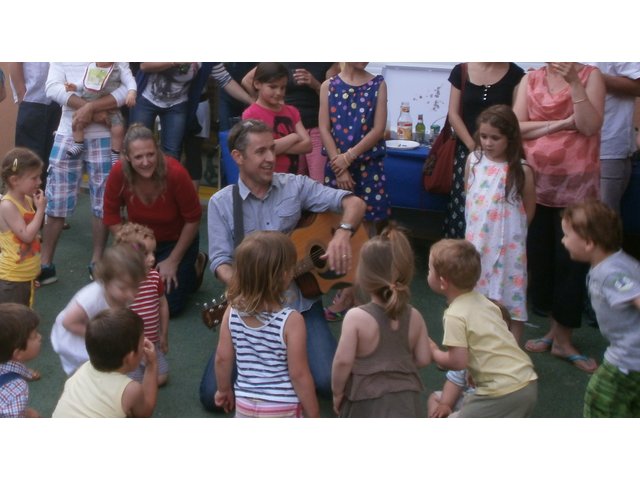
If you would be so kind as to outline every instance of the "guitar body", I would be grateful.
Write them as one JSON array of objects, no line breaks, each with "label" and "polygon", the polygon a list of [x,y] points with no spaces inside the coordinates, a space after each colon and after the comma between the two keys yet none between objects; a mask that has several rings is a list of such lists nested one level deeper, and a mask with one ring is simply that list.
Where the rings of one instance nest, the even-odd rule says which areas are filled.
[{"label": "guitar body", "polygon": [[[361,247],[368,239],[365,229],[361,224],[351,239],[352,258],[351,267],[344,275],[339,275],[329,269],[326,261],[319,258],[326,253],[327,247],[341,221],[341,215],[328,212],[326,213],[311,213],[304,216],[296,229],[290,235],[296,249],[296,256],[298,260],[294,276],[303,296],[310,298],[316,297],[334,288],[343,288],[353,285]],[[215,299],[209,304],[205,304],[202,313],[202,319],[207,328],[214,328],[221,323],[227,304],[226,299],[223,294],[219,299]]]},{"label": "guitar body", "polygon": [[342,276],[329,269],[326,261],[319,258],[326,253],[328,245],[341,222],[341,215],[329,212],[308,214],[299,225],[291,234],[291,238],[296,248],[298,263],[296,269],[296,281],[302,293],[306,297],[318,296],[334,288],[343,288],[353,284],[361,247],[368,239],[365,229],[361,224],[351,239],[352,257],[351,268]]}]

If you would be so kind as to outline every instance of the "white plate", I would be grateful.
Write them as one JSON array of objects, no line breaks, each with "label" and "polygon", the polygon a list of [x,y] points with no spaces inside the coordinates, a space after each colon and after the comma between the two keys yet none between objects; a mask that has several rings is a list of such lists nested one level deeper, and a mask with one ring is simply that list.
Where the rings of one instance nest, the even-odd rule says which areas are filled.
[{"label": "white plate", "polygon": [[421,145],[418,142],[409,140],[387,140],[386,143],[387,148],[397,149],[402,150],[408,150],[417,148]]}]

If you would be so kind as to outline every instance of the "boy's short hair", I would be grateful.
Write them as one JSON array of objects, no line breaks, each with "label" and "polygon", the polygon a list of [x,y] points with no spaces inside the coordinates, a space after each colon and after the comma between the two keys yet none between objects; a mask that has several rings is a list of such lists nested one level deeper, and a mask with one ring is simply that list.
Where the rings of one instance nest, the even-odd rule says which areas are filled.
[{"label": "boy's short hair", "polygon": [[623,229],[621,220],[618,214],[612,209],[601,201],[594,199],[590,199],[585,201],[574,203],[565,208],[563,212],[562,217],[582,239],[593,242],[597,246],[608,252],[614,252],[622,249],[623,235]]},{"label": "boy's short hair", "polygon": [[123,364],[124,357],[131,352],[137,352],[141,336],[143,335],[143,322],[139,315],[127,308],[119,308],[115,309],[107,309],[100,312],[89,321],[86,328],[85,341],[87,350],[91,363],[96,370],[107,372],[118,370]]},{"label": "boy's short hair", "polygon": [[456,287],[463,290],[472,290],[475,286],[481,275],[481,260],[480,255],[472,243],[466,240],[452,239],[443,239],[431,246],[430,253],[432,264],[438,275],[446,279]]},{"label": "boy's short hair", "polygon": [[24,351],[27,347],[27,342],[31,334],[39,325],[40,319],[37,313],[28,307],[24,305],[16,303],[4,303],[0,305],[0,363],[5,363],[11,360],[16,349]]}]

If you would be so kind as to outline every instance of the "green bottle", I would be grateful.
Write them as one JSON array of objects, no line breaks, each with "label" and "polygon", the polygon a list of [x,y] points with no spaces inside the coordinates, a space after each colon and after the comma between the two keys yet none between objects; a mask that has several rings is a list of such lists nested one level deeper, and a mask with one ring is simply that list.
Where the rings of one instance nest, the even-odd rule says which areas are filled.
[{"label": "green bottle", "polygon": [[425,143],[425,139],[426,127],[423,121],[423,115],[419,113],[418,117],[418,121],[415,127],[416,137],[416,141],[422,145]]}]

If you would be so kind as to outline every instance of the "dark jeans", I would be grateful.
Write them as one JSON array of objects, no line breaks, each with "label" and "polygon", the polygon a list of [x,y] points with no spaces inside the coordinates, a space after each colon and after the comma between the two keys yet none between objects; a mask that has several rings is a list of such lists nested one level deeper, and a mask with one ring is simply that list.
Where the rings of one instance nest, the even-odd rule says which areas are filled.
[{"label": "dark jeans", "polygon": [[49,158],[54,140],[54,133],[58,126],[61,115],[61,108],[58,104],[54,102],[48,105],[23,101],[19,105],[16,123],[15,142],[15,147],[25,147],[31,149],[40,157],[44,164],[41,178],[43,183],[41,187],[44,191],[46,184],[47,171],[49,162]]},{"label": "dark jeans", "polygon": [[[195,264],[199,249],[199,235],[197,235],[185,253],[178,267],[177,274],[178,286],[171,289],[171,292],[166,294],[169,308],[170,317],[177,315],[185,308],[188,295],[192,293],[195,289],[196,283],[196,275]],[[159,242],[155,251],[156,261],[159,262],[169,257],[177,242]]]},{"label": "dark jeans", "polygon": [[187,102],[181,103],[168,108],[158,107],[142,96],[139,96],[134,107],[130,113],[132,123],[140,122],[153,131],[156,117],[160,118],[160,129],[161,147],[164,152],[179,160],[181,156],[181,149],[186,126],[187,116],[188,111]]},{"label": "dark jeans", "polygon": [[527,247],[527,260],[529,268],[529,297],[532,304],[536,309],[549,312],[558,323],[566,327],[575,328],[580,327],[586,291],[586,277],[589,268],[588,264],[573,261],[561,242],[563,235],[561,224],[561,216],[562,208],[549,207],[537,204],[535,216],[528,230]]},{"label": "dark jeans", "polygon": [[[328,399],[332,398],[331,387],[331,370],[337,343],[330,330],[323,311],[322,302],[318,301],[307,311],[302,313],[304,317],[307,334],[307,353],[309,365],[317,393],[322,397]],[[210,411],[221,411],[214,405],[214,396],[217,389],[217,382],[215,376],[215,349],[208,361],[201,380],[200,389],[200,400],[204,408]],[[234,382],[237,373],[234,365],[233,376]]]}]

